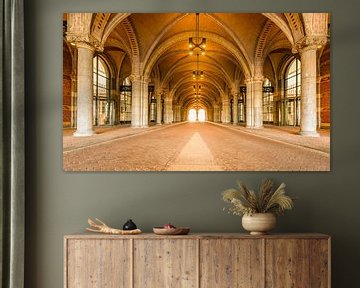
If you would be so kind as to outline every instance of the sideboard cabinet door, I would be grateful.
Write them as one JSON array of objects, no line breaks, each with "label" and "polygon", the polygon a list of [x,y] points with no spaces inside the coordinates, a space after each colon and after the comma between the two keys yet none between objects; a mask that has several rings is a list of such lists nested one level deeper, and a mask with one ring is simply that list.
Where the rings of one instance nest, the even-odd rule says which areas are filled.
[{"label": "sideboard cabinet door", "polygon": [[197,277],[198,273],[197,268],[197,240],[193,239],[144,239],[134,240],[134,288],[193,288],[197,287]]},{"label": "sideboard cabinet door", "polygon": [[313,288],[325,288],[329,287],[329,243],[327,239],[266,239],[266,287],[282,288],[283,287],[302,288],[306,287]]},{"label": "sideboard cabinet door", "polygon": [[223,288],[238,288],[236,287],[256,288],[263,287],[263,275],[264,269],[263,256],[263,243],[261,239],[202,239],[200,243],[200,287]]},{"label": "sideboard cabinet door", "polygon": [[67,246],[66,254],[67,262],[67,274],[65,287],[72,288],[127,288],[131,287],[131,281],[130,277],[132,272],[130,268],[131,262],[131,253],[130,240],[107,240],[103,239],[99,240],[91,239],[67,239]]}]

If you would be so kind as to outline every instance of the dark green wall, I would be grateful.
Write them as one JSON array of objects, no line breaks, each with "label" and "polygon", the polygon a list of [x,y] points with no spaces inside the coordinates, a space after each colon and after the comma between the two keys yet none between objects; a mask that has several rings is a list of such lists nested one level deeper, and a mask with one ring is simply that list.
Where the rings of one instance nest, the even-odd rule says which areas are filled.
[{"label": "dark green wall", "polygon": [[[194,232],[240,232],[240,218],[229,215],[222,210],[224,205],[220,198],[221,191],[235,185],[235,179],[242,179],[254,187],[263,177],[272,177],[278,185],[283,180],[287,185],[289,194],[298,196],[295,210],[280,219],[278,232],[318,232],[330,234],[333,238],[333,287],[359,287],[360,231],[359,211],[360,195],[360,151],[359,120],[360,103],[359,82],[360,23],[358,13],[360,6],[358,1],[320,0],[316,1],[264,0],[241,1],[159,0],[116,0],[106,1],[84,0],[25,0],[26,64],[26,230],[26,287],[41,288],[63,288],[63,235],[84,230],[88,216],[100,218],[114,226],[120,226],[130,217],[146,232],[153,226],[169,222],[179,225],[190,225]],[[62,12],[97,12],[105,10],[111,12],[171,12],[175,11],[254,12],[312,12],[323,11],[332,13],[331,58],[332,153],[331,172],[327,173],[109,173],[63,173],[62,168]]]}]

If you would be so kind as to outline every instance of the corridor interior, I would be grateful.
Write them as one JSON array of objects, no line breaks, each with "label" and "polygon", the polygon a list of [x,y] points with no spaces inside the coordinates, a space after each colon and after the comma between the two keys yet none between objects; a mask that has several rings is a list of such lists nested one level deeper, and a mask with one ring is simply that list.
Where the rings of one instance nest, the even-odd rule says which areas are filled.
[{"label": "corridor interior", "polygon": [[64,170],[69,171],[138,171],[164,170],[295,171],[329,171],[330,165],[330,17],[327,13],[63,13],[63,134]]}]

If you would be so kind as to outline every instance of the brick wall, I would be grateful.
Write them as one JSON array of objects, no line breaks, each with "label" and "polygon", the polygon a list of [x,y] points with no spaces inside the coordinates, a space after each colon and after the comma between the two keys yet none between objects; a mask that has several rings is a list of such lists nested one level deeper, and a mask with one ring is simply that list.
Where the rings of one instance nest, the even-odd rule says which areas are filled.
[{"label": "brick wall", "polygon": [[321,125],[324,127],[329,127],[330,125],[330,48],[328,44],[325,48],[320,60],[320,81],[321,111]]},{"label": "brick wall", "polygon": [[71,86],[72,60],[71,55],[69,50],[65,42],[63,44],[63,127],[67,127],[71,125]]}]

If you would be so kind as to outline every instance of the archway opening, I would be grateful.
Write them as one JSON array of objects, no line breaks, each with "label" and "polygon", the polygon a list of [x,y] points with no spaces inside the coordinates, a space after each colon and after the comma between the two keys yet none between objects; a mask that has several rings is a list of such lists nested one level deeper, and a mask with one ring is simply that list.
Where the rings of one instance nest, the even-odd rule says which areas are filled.
[{"label": "archway opening", "polygon": [[190,109],[188,113],[188,121],[193,122],[195,122],[197,119],[197,111],[194,109]]},{"label": "archway opening", "polygon": [[205,111],[204,109],[199,109],[198,112],[198,121],[203,122],[206,120],[206,116]]}]

